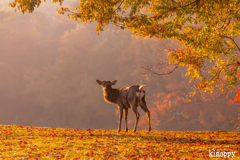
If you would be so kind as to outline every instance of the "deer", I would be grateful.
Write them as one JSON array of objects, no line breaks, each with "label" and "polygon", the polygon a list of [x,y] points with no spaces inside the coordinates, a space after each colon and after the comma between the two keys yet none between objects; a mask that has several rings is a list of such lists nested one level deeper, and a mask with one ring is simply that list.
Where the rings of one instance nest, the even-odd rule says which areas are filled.
[{"label": "deer", "polygon": [[135,115],[135,124],[133,130],[134,133],[137,129],[137,125],[140,117],[140,115],[138,112],[137,107],[140,106],[146,114],[148,118],[148,131],[151,131],[150,118],[150,112],[148,108],[147,107],[145,99],[145,92],[142,88],[146,86],[144,85],[134,85],[126,87],[121,87],[117,89],[111,87],[116,84],[117,80],[109,81],[104,81],[96,80],[97,83],[102,86],[104,100],[109,103],[115,104],[118,108],[119,112],[119,121],[118,132],[122,131],[121,130],[121,124],[123,112],[124,112],[125,126],[125,131],[128,132],[127,120],[128,112],[128,108],[132,109]]}]

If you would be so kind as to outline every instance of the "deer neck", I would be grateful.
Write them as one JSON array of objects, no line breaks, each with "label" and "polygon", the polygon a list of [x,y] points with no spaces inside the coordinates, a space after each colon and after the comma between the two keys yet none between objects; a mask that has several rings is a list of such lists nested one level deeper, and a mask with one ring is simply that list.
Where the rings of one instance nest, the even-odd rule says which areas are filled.
[{"label": "deer neck", "polygon": [[114,103],[115,104],[117,100],[118,90],[117,89],[113,89],[111,88],[108,92],[104,91],[103,92],[104,98],[106,102],[110,103]]}]

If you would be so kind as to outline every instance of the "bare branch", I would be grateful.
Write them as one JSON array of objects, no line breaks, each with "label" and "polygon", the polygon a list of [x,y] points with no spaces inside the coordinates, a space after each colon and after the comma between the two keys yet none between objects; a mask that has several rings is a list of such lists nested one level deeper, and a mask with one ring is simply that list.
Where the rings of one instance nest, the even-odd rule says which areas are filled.
[{"label": "bare branch", "polygon": [[230,91],[228,89],[225,93],[221,94],[217,97],[214,99],[213,100],[213,101],[217,100],[223,96],[228,94],[227,93]]},{"label": "bare branch", "polygon": [[[176,64],[168,64],[168,66],[173,65],[174,65],[174,68],[169,71],[170,72],[163,73],[159,73],[155,71],[146,64],[143,65],[139,67],[145,70],[151,75],[156,75],[160,76],[170,74],[176,69],[178,68],[178,65]],[[161,69],[166,68],[166,66],[160,66],[162,67],[158,67]]]}]

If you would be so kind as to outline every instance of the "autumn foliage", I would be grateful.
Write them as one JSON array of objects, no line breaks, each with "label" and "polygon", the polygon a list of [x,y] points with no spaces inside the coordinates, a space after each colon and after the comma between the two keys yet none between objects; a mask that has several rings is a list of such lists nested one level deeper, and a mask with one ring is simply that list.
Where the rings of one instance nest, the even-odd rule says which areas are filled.
[{"label": "autumn foliage", "polygon": [[15,159],[88,159],[92,158],[97,159],[139,159],[143,158],[148,159],[156,159],[163,158],[178,159],[185,158],[183,159],[209,158],[209,150],[215,150],[221,152],[234,152],[234,157],[230,159],[239,159],[239,151],[237,146],[240,144],[240,138],[239,134],[232,132],[191,132],[187,131],[179,132],[153,131],[155,132],[141,131],[124,133],[126,132],[122,132],[119,133],[115,130],[104,130],[82,129],[57,128],[43,127],[28,127],[9,125],[0,125],[0,158]]}]

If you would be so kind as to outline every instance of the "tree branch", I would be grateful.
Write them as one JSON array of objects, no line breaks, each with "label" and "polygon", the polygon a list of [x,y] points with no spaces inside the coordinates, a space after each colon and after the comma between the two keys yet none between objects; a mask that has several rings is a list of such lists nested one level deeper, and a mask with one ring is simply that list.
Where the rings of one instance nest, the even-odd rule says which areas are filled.
[{"label": "tree branch", "polygon": [[227,93],[230,91],[228,90],[227,89],[226,93],[223,93],[219,95],[219,96],[214,99],[213,100],[213,101],[217,100],[223,96],[228,94]]},{"label": "tree branch", "polygon": [[229,39],[234,43],[240,53],[240,48],[239,47],[235,41],[232,37],[224,36],[222,36]]},{"label": "tree branch", "polygon": [[173,64],[176,66],[170,71],[165,73],[159,73],[155,71],[147,65],[145,64],[144,66],[140,66],[140,68],[144,69],[151,75],[156,75],[160,76],[170,74],[176,69],[178,68],[178,65],[177,64]]},{"label": "tree branch", "polygon": [[176,1],[172,0],[171,1],[178,5],[178,3]]},{"label": "tree branch", "polygon": [[[180,7],[180,8],[184,8],[194,4],[198,4],[200,1],[201,0],[197,0],[193,2]],[[172,9],[176,9],[178,7],[172,7],[174,8],[170,8]]]},{"label": "tree branch", "polygon": [[115,13],[117,11],[119,7],[123,4],[124,0],[122,0],[122,1],[119,5],[114,11]]}]

